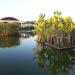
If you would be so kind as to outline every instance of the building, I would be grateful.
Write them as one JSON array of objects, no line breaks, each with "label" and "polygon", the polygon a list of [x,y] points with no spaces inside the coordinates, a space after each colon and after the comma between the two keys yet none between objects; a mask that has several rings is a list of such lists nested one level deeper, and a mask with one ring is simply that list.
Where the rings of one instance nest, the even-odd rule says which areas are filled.
[{"label": "building", "polygon": [[34,22],[30,21],[25,21],[27,22],[21,22],[21,28],[33,27],[37,26],[36,25]]},{"label": "building", "polygon": [[21,22],[17,19],[13,17],[3,17],[5,18],[0,19],[0,23],[19,23]]}]

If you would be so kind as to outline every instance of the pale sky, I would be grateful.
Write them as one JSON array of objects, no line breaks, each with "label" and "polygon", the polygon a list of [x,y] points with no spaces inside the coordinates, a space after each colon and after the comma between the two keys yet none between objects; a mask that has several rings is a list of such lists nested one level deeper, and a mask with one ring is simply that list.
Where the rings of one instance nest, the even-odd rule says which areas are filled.
[{"label": "pale sky", "polygon": [[7,16],[11,17],[9,16],[14,17],[22,21],[33,20],[37,20],[39,14],[41,13],[45,13],[47,19],[48,18],[52,16],[54,11],[58,9],[59,10],[62,12],[62,16],[72,16],[72,17],[75,22],[75,0],[0,0],[0,18],[5,17],[9,17]]}]

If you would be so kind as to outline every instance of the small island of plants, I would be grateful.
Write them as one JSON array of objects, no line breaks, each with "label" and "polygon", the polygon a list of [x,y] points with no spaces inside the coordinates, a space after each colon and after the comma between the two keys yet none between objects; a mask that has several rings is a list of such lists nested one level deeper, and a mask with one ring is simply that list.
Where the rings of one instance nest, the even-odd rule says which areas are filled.
[{"label": "small island of plants", "polygon": [[69,47],[67,48],[72,47],[74,47],[75,45],[75,22],[73,22],[72,18],[70,16],[64,17],[61,16],[61,12],[57,10],[58,11],[55,11],[53,16],[51,18],[45,19],[45,14],[41,14],[40,13],[39,18],[37,22],[37,25],[34,31],[36,33],[37,37],[37,41],[50,45],[53,47],[58,48],[64,48]]}]

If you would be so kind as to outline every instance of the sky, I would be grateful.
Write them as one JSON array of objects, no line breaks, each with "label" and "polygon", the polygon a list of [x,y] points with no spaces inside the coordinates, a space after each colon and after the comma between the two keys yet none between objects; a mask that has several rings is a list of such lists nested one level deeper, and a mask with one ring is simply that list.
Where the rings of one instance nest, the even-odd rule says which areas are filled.
[{"label": "sky", "polygon": [[73,0],[0,0],[0,18],[7,17],[14,17],[22,21],[26,21],[37,20],[40,13],[44,13],[46,16],[46,18],[48,18],[52,16],[54,11],[57,10],[61,11],[62,12],[62,16],[64,17],[67,16],[71,16],[75,22],[75,1]]}]

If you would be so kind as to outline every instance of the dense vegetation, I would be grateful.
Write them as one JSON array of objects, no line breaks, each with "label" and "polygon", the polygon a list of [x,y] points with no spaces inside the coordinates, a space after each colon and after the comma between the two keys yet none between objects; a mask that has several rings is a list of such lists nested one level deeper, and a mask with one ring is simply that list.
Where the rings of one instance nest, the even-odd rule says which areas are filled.
[{"label": "dense vegetation", "polygon": [[[67,37],[68,37],[68,41],[70,39],[71,42],[71,34],[74,34],[75,30],[75,22],[73,22],[72,18],[69,16],[68,16],[64,18],[61,16],[61,12],[57,10],[58,11],[55,11],[53,16],[51,18],[45,19],[45,14],[41,14],[40,13],[39,18],[37,22],[37,26],[35,30],[34,29],[35,32],[38,36],[38,40],[42,42],[44,42],[46,39],[47,42],[53,39],[53,40],[57,39],[57,43],[60,37],[60,41],[62,41],[62,38]],[[53,37],[55,38],[52,38]]]},{"label": "dense vegetation", "polygon": [[19,35],[19,29],[20,25],[16,23],[0,23],[0,36],[15,36]]}]

